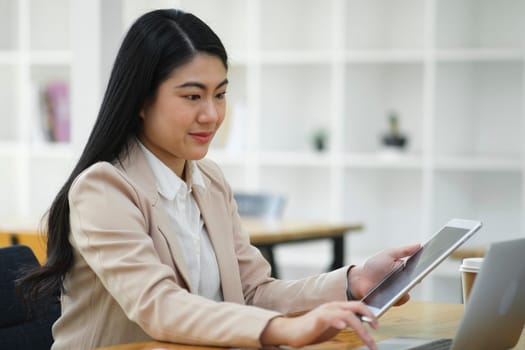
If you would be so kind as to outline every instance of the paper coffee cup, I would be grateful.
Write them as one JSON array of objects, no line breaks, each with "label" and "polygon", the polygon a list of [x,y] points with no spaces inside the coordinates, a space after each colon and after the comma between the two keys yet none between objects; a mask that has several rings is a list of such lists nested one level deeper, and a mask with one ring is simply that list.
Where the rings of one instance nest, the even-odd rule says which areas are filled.
[{"label": "paper coffee cup", "polygon": [[459,269],[461,273],[462,288],[463,302],[466,304],[470,295],[473,286],[477,275],[480,269],[483,262],[483,258],[477,257],[475,258],[467,258],[463,259],[462,264]]}]

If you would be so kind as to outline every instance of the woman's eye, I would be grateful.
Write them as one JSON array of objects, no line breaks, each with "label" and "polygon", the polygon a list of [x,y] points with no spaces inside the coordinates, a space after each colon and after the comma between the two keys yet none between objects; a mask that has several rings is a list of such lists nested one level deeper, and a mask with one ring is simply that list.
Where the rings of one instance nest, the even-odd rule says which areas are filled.
[{"label": "woman's eye", "polygon": [[224,99],[226,94],[226,92],[220,92],[222,93],[218,93],[216,96],[216,98],[220,99]]},{"label": "woman's eye", "polygon": [[187,95],[186,98],[193,101],[197,100],[201,97],[198,95]]}]

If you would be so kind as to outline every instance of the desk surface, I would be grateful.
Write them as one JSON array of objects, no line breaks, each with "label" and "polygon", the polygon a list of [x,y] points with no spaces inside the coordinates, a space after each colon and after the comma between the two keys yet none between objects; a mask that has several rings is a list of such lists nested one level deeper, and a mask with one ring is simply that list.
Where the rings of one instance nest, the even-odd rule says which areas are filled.
[{"label": "desk surface", "polygon": [[363,229],[363,224],[357,224],[320,223],[301,221],[293,221],[267,220],[252,218],[243,218],[243,226],[250,235],[250,240],[252,244],[267,244],[288,242],[322,238],[337,237],[351,231],[358,231]]},{"label": "desk surface", "polygon": [[[393,308],[380,318],[380,329],[371,331],[376,341],[398,336],[408,336],[437,338],[442,337],[453,338],[463,311],[463,304],[447,304],[410,301],[402,306]],[[221,348],[189,346],[159,342],[143,342],[102,348],[98,350],[197,350],[212,349],[216,350]],[[320,344],[308,347],[309,350],[319,350],[323,349],[336,350],[348,350],[364,345],[352,331],[343,331],[333,340]],[[518,344],[514,349],[525,350],[525,330]]]}]

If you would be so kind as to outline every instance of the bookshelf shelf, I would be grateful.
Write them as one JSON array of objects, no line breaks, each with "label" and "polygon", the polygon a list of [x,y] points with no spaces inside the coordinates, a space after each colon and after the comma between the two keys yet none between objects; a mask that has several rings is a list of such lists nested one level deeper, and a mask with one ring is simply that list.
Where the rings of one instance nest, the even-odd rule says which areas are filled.
[{"label": "bookshelf shelf", "polygon": [[49,159],[59,159],[70,160],[74,158],[75,152],[72,148],[70,144],[53,143],[47,142],[41,143],[36,143],[31,146],[30,151],[30,156],[34,158]]},{"label": "bookshelf shelf", "polygon": [[366,169],[406,169],[421,170],[423,167],[423,159],[421,156],[400,154],[396,151],[391,152],[386,150],[385,152],[374,154],[349,154],[345,156],[343,162],[347,168]]},{"label": "bookshelf shelf", "polygon": [[[77,80],[84,74],[94,77],[98,76],[97,63],[99,51],[97,33],[91,26],[96,23],[99,15],[95,12],[99,6],[98,1],[85,3],[80,0],[51,0],[43,2],[38,0],[0,0],[0,42],[0,98],[2,105],[0,136],[0,191],[7,200],[0,200],[0,219],[5,223],[18,223],[22,226],[34,228],[56,194],[73,162],[85,137],[82,135],[94,119],[91,107],[81,106],[88,101],[92,101],[92,93],[98,100],[99,80]],[[46,129],[42,121],[51,116],[56,119],[59,100],[63,118],[69,141],[57,143],[45,141],[44,137]],[[44,104],[43,92],[47,93],[48,105]],[[73,101],[71,95],[82,96]]]},{"label": "bookshelf shelf", "polygon": [[493,49],[485,49],[473,48],[471,49],[465,48],[463,49],[440,49],[435,52],[436,60],[446,62],[446,61],[453,62],[469,61],[473,62],[478,61],[511,61],[522,61],[525,56],[525,51],[522,49],[512,49],[514,48],[504,49],[497,48]]},{"label": "bookshelf shelf", "polygon": [[260,60],[262,64],[272,65],[293,65],[316,64],[329,64],[333,61],[333,56],[330,52],[324,51],[265,51],[260,54]]},{"label": "bookshelf shelf", "polygon": [[36,65],[71,65],[73,58],[73,52],[66,50],[61,51],[33,51],[29,53],[29,59],[31,64]]},{"label": "bookshelf shelf", "polygon": [[436,157],[434,161],[436,170],[440,170],[477,171],[486,171],[503,172],[507,171],[514,172],[521,172],[523,167],[522,159],[515,157],[475,157],[477,156],[470,157],[466,156],[448,157],[443,157]]},{"label": "bookshelf shelf", "polygon": [[368,64],[375,63],[422,63],[425,59],[425,51],[421,50],[391,49],[384,49],[382,50],[347,50],[345,53],[345,60],[349,63],[364,63]]},{"label": "bookshelf shelf", "polygon": [[268,166],[298,167],[329,167],[331,163],[330,153],[324,152],[320,153],[310,152],[263,152],[258,154],[258,157],[261,165]]},{"label": "bookshelf shelf", "polygon": [[15,65],[19,60],[19,55],[17,52],[11,51],[0,51],[0,65]]}]

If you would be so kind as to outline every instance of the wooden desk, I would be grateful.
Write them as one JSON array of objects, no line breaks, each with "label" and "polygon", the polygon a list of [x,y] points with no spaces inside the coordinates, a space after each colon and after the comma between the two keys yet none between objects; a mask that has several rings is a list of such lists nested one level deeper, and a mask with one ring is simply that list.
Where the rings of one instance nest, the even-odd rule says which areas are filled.
[{"label": "wooden desk", "polygon": [[251,218],[243,218],[243,226],[249,234],[251,243],[259,248],[272,267],[272,276],[278,277],[278,267],[275,261],[273,249],[277,244],[282,244],[322,239],[331,239],[333,243],[332,247],[333,251],[333,261],[327,270],[333,270],[338,268],[344,266],[345,234],[354,231],[358,231],[363,229],[363,225],[359,224],[312,223],[301,221],[296,221],[266,220]]},{"label": "wooden desk", "polygon": [[[410,301],[402,306],[393,308],[380,318],[380,331],[371,331],[376,341],[398,336],[409,336],[433,338],[445,337],[453,339],[463,312],[463,304],[447,304]],[[148,342],[120,345],[102,348],[97,350],[204,350],[215,350],[224,348],[190,346],[152,341]],[[307,347],[308,350],[347,350],[359,347],[363,344],[352,331],[343,331],[331,341]],[[514,349],[519,350],[525,350],[525,330],[518,344]]]}]

